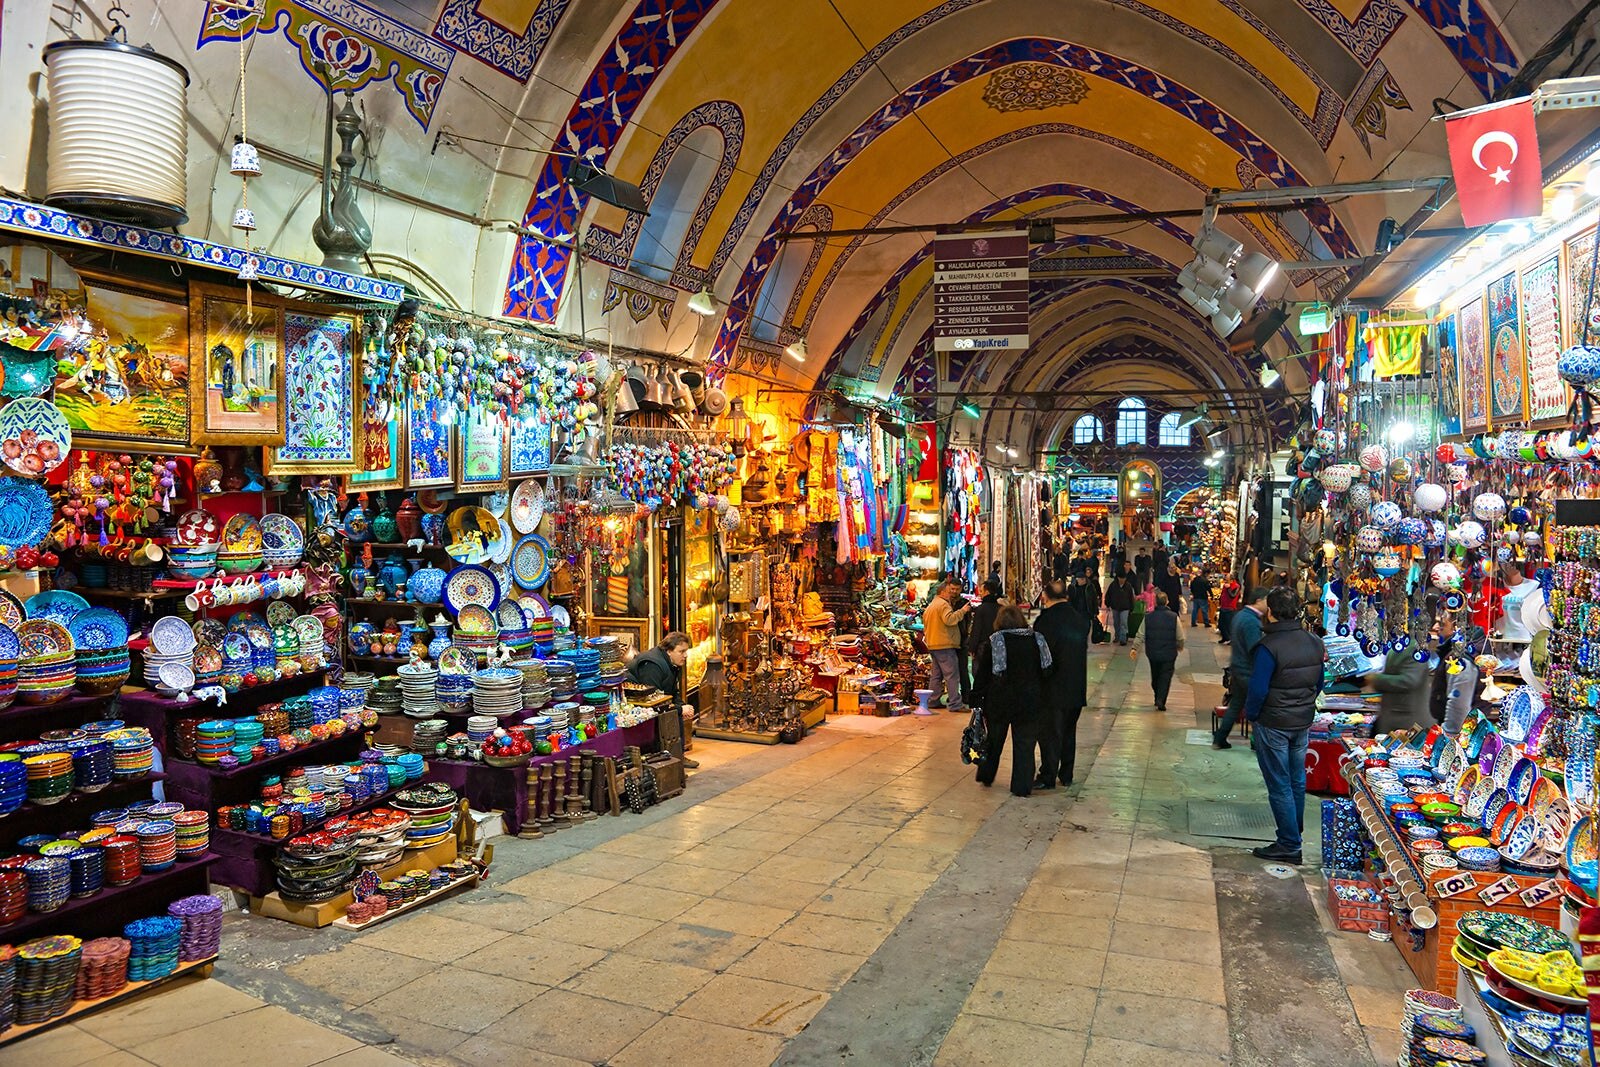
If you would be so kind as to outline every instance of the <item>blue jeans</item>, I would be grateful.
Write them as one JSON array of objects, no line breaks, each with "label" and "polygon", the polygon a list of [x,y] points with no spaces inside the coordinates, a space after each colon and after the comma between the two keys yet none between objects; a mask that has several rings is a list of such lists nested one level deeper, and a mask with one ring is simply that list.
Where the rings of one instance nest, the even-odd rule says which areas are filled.
[{"label": "blue jeans", "polygon": [[929,687],[934,693],[933,700],[937,701],[942,688],[945,694],[945,705],[948,710],[959,711],[965,708],[961,693],[961,678],[958,653],[955,648],[930,650],[932,662]]},{"label": "blue jeans", "polygon": [[1194,597],[1191,604],[1191,627],[1203,620],[1203,624],[1207,626],[1211,625],[1211,617],[1209,600],[1205,598]]},{"label": "blue jeans", "polygon": [[1130,611],[1111,609],[1113,624],[1113,638],[1117,644],[1126,644],[1128,639],[1128,627]]},{"label": "blue jeans", "polygon": [[1254,749],[1267,790],[1269,802],[1276,825],[1277,836],[1275,847],[1281,851],[1300,853],[1302,846],[1302,831],[1305,801],[1305,756],[1308,745],[1309,727],[1294,729],[1281,729],[1257,724],[1254,733]]}]

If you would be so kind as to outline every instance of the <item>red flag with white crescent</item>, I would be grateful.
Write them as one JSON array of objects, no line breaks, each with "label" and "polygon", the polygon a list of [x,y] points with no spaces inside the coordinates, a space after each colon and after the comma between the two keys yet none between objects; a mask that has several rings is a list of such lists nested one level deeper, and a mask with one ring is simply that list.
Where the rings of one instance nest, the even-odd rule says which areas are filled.
[{"label": "red flag with white crescent", "polygon": [[1510,219],[1541,216],[1543,209],[1543,178],[1531,97],[1513,101],[1445,119],[1448,146],[1463,224],[1472,228]]}]

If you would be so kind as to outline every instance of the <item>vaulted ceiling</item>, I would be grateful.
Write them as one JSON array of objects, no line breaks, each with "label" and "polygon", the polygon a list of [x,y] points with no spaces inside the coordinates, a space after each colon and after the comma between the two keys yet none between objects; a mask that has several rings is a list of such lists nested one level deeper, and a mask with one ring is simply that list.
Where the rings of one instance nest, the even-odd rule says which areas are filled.
[{"label": "vaulted ceiling", "polygon": [[[369,162],[378,263],[479,311],[586,329],[598,339],[703,355],[716,365],[810,388],[840,373],[901,393],[1044,391],[1050,404],[993,411],[984,432],[1024,434],[1041,448],[1058,433],[1075,387],[1105,378],[1129,389],[1234,390],[1266,427],[1275,404],[1251,396],[1256,369],[1177,299],[1173,276],[1188,259],[1196,218],[1059,227],[1056,242],[1034,248],[1032,347],[1024,353],[955,360],[932,352],[928,232],[809,239],[805,231],[1200,208],[1207,191],[1448,174],[1441,123],[1430,123],[1436,98],[1469,107],[1506,90],[1525,62],[1557,37],[1583,0],[1490,5],[1489,0],[427,0],[260,0],[271,18],[253,22],[221,0],[202,5],[128,1],[131,35],[183,60],[198,76],[191,100],[202,145],[215,149],[237,132],[237,40],[247,41],[251,133],[307,160],[321,158],[316,60],[331,60],[335,85],[355,86],[379,137]],[[1219,225],[1246,246],[1280,261],[1370,254],[1379,220],[1410,217],[1429,192],[1350,197],[1302,212],[1226,216]],[[575,155],[645,189],[653,222],[578,194],[565,182]],[[301,227],[311,174],[250,195],[284,217],[276,251],[312,257]],[[1267,297],[1302,301],[1342,290],[1347,268],[1289,271]],[[219,187],[191,228],[231,213],[225,167],[191,161],[191,184]],[[1594,124],[1540,122],[1547,158],[1591,132]],[[686,295],[705,286],[718,300],[709,325],[686,311]],[[812,358],[802,367],[781,355],[781,346],[804,335]],[[1108,365],[1084,356],[1113,349],[1158,354]],[[581,292],[571,241],[580,234],[587,255]],[[4,48],[16,59],[13,8],[7,4]],[[38,22],[34,37],[61,37],[61,24]],[[1571,49],[1544,76],[1571,66]]]}]

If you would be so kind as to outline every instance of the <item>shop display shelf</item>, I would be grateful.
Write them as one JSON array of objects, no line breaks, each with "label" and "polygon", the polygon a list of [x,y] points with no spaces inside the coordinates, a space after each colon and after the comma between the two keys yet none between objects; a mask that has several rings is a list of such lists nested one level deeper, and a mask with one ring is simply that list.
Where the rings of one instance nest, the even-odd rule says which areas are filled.
[{"label": "shop display shelf", "polygon": [[167,904],[181,896],[206,893],[209,887],[208,868],[219,857],[210,852],[191,860],[180,860],[164,871],[142,873],[136,880],[123,886],[108,887],[89,897],[71,899],[54,911],[40,913],[31,911],[14,923],[0,927],[0,939],[15,944],[51,933],[66,933],[86,939],[97,936],[120,935],[122,926],[128,922],[146,915],[165,914]]},{"label": "shop display shelf", "polygon": [[386,655],[356,654],[351,653],[349,657],[352,661],[359,662],[400,665],[409,662],[410,657],[398,655],[390,656]]},{"label": "shop display shelf", "polygon": [[135,600],[180,599],[187,595],[182,589],[153,589],[145,591],[105,588],[92,588],[78,587],[73,590],[88,599],[99,598]]},{"label": "shop display shelf", "polygon": [[55,804],[47,805],[27,802],[9,815],[0,817],[0,836],[13,841],[32,833],[52,831],[58,827],[75,826],[86,828],[94,812],[117,806],[122,798],[139,799],[150,796],[153,785],[164,780],[167,776],[161,772],[153,772],[141,778],[116,778],[103,789],[92,793],[74,792]]},{"label": "shop display shelf", "polygon": [[[212,873],[212,880],[256,897],[266,896],[275,889],[276,859],[286,840],[222,827],[213,827],[210,848],[219,857]],[[406,786],[401,786],[303,827],[300,833],[309,833],[335,819],[360,813],[384,805]]]},{"label": "shop display shelf", "polygon": [[354,923],[343,917],[335,920],[331,925],[347,930],[358,931],[365,930],[416,909],[464,887],[476,884],[481,880],[482,874],[474,873],[454,880],[439,888],[428,892],[403,905],[386,911],[383,915],[364,923]]},{"label": "shop display shelf", "polygon": [[364,731],[346,731],[346,732],[259,760],[255,760],[230,769],[175,757],[168,758],[166,765],[169,773],[180,767],[186,772],[196,772],[220,779],[234,779],[253,774],[265,773],[281,767],[320,761],[330,753],[350,745],[352,741],[359,742],[357,748],[365,746]]},{"label": "shop display shelf", "polygon": [[[337,819],[361,813],[384,804],[414,783],[407,782],[345,809],[322,818],[305,824],[298,833],[303,834],[313,832],[327,823]],[[259,834],[231,829],[218,825],[212,830],[214,842],[221,837],[236,838],[253,843],[270,845],[275,851],[283,845],[287,839],[274,838],[269,834]]]},{"label": "shop display shelf", "polygon": [[[309,928],[323,928],[342,918],[354,898],[351,890],[316,904],[287,901],[275,890],[270,879],[266,891],[251,894],[250,907],[252,914],[285,921]],[[456,859],[458,855],[457,836],[449,836],[439,843],[420,850],[406,850],[396,862],[376,870],[380,879],[387,880],[413,869],[431,870]]]},{"label": "shop display shelf", "polygon": [[203,959],[179,963],[174,972],[161,978],[147,981],[130,982],[122,989],[107,997],[76,1001],[64,1014],[40,1023],[14,1026],[0,1033],[0,1046],[16,1042],[39,1032],[70,1022],[108,1006],[136,997],[174,980],[196,974],[203,978],[209,977],[218,957],[214,956]]},{"label": "shop display shelf", "polygon": [[[202,581],[208,584],[219,577],[227,581],[256,579],[277,578],[299,573],[305,570],[304,566],[286,568],[273,568],[237,574],[217,574],[205,579],[153,579],[152,588],[163,590],[182,590],[187,593],[193,591],[197,581]],[[231,607],[246,607],[249,605],[227,605]]]},{"label": "shop display shelf", "polygon": [[[227,718],[248,717],[251,711],[242,709],[239,714],[230,714],[228,705],[217,705],[208,699],[179,702],[174,698],[163,696],[151,689],[130,686],[123,689],[123,699],[167,713],[194,711],[199,713],[186,717],[222,717]],[[330,667],[323,668],[243,689],[236,693],[227,694],[229,701],[249,702],[252,707],[264,702],[269,703],[286,695],[296,695],[295,691],[310,682],[320,685]]]}]

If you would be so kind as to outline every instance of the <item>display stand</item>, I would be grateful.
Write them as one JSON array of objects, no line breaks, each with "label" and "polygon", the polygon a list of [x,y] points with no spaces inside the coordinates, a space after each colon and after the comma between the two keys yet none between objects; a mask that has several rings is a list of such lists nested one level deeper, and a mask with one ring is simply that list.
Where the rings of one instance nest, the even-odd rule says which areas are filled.
[{"label": "display stand", "polygon": [[1464,1019],[1476,1032],[1475,1045],[1486,1054],[1485,1067],[1522,1067],[1511,1055],[1497,1016],[1488,1009],[1480,996],[1487,985],[1485,980],[1456,963],[1456,998],[1461,1007]]},{"label": "display stand", "polygon": [[192,975],[209,978],[218,957],[212,956],[205,959],[179,963],[173,974],[155,980],[130,982],[122,989],[107,997],[77,1001],[64,1013],[40,1023],[13,1026],[0,1033],[0,1046],[7,1045],[56,1026],[75,1021],[87,1015],[112,1005],[129,1001],[174,980]]},{"label": "display stand", "polygon": [[477,884],[482,876],[476,872],[454,880],[439,888],[430,891],[399,907],[390,909],[382,915],[363,923],[353,923],[346,917],[337,918],[331,925],[347,930],[358,931],[365,930],[411,911],[450,894],[462,888]]},{"label": "display stand", "polygon": [[[286,900],[275,890],[262,895],[250,897],[250,909],[253,914],[283,920],[302,926],[319,929],[333,923],[342,916],[354,899],[353,893],[348,891],[322,902],[311,904]],[[408,871],[418,869],[430,870],[451,862],[457,858],[457,838],[453,835],[444,841],[425,849],[405,851],[395,863],[377,870],[380,880],[389,880]]]}]

